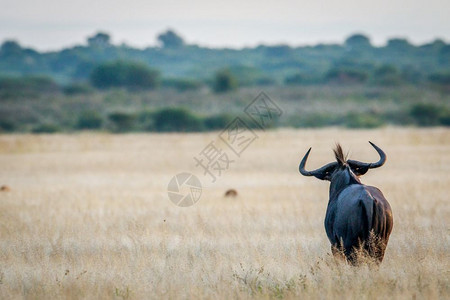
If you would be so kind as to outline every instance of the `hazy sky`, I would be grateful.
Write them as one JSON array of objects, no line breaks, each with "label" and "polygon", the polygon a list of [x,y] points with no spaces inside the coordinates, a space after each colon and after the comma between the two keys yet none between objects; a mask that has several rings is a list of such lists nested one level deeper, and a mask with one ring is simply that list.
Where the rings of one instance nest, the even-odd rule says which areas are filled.
[{"label": "hazy sky", "polygon": [[100,30],[110,33],[115,44],[125,42],[133,46],[143,47],[156,44],[156,35],[168,28],[176,30],[187,42],[216,47],[226,46],[233,47],[253,46],[261,43],[268,44],[287,43],[293,45],[314,44],[318,42],[341,42],[351,33],[362,32],[370,36],[374,44],[384,44],[387,38],[396,37],[407,37],[412,43],[423,43],[439,38],[450,41],[450,0],[409,1],[389,0],[366,1],[362,0],[311,1],[227,0],[218,1],[206,0],[176,1],[142,0],[114,1],[110,0],[0,0],[0,41],[7,39],[17,39],[22,45],[30,46],[43,50],[56,49],[86,42],[86,37]]}]

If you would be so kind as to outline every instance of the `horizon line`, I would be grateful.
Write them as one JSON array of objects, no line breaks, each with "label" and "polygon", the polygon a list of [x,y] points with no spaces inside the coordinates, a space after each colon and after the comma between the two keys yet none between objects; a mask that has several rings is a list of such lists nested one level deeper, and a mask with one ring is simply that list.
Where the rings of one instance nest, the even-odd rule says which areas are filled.
[{"label": "horizon line", "polygon": [[[298,43],[285,41],[276,41],[268,42],[262,41],[239,45],[232,45],[226,44],[220,45],[208,43],[204,43],[197,41],[192,41],[188,42],[180,32],[168,26],[165,30],[159,32],[155,37],[155,41],[157,40],[157,36],[170,30],[174,31],[178,35],[182,38],[186,46],[196,46],[203,48],[219,50],[223,49],[240,50],[251,48],[256,48],[262,46],[270,47],[279,46],[288,46],[291,48],[297,48],[316,47],[320,45],[330,46],[333,45],[345,45],[345,40],[354,35],[362,35],[368,38],[370,43],[373,48],[381,48],[386,46],[390,40],[397,39],[406,40],[410,45],[418,47],[432,43],[437,41],[441,41],[446,44],[450,43],[447,39],[441,36],[434,36],[422,42],[415,42],[410,39],[410,36],[400,34],[384,38],[384,42],[380,43],[373,43],[371,35],[361,30],[354,30],[343,39],[339,40],[324,39],[323,41]],[[17,43],[24,49],[31,49],[41,53],[52,52],[56,52],[81,46],[87,46],[87,39],[94,36],[99,33],[105,33],[109,35],[111,40],[111,45],[117,47],[124,45],[134,49],[144,50],[150,48],[164,48],[159,46],[158,47],[158,42],[150,43],[144,46],[140,46],[128,41],[123,40],[119,41],[113,39],[113,34],[108,30],[99,29],[94,31],[90,34],[85,36],[83,42],[75,42],[56,47],[41,47],[20,42],[20,38],[6,37],[1,40],[1,45],[9,41],[13,41]]]}]

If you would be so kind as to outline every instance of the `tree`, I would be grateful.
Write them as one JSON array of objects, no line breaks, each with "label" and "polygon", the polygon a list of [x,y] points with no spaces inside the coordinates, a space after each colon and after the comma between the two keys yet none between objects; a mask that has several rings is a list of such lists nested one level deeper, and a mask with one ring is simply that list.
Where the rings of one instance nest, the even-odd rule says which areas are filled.
[{"label": "tree", "polygon": [[201,118],[187,110],[183,108],[166,108],[158,111],[154,114],[154,126],[157,131],[164,131],[169,132],[173,131],[182,132],[203,131],[203,123]]},{"label": "tree", "polygon": [[439,121],[439,117],[440,117],[443,110],[442,108],[432,104],[422,103],[418,103],[413,105],[410,110],[410,114],[414,119],[417,124],[421,126],[431,126],[438,125]]},{"label": "tree", "polygon": [[0,52],[2,56],[6,56],[20,54],[22,51],[22,49],[18,42],[11,40],[6,40],[2,45],[0,49]]},{"label": "tree", "polygon": [[439,63],[445,66],[450,66],[450,45],[444,45],[439,52],[438,57]]},{"label": "tree", "polygon": [[123,112],[114,112],[109,115],[108,118],[111,122],[113,126],[113,131],[118,132],[125,132],[133,130],[135,126],[136,116],[135,114],[130,114]]},{"label": "tree", "polygon": [[167,31],[159,35],[158,34],[158,39],[164,48],[180,48],[184,46],[185,44],[183,39],[173,31],[171,30],[167,30]]},{"label": "tree", "polygon": [[103,118],[102,117],[98,112],[94,111],[85,111],[79,116],[76,128],[81,129],[96,129],[100,128],[103,122]]},{"label": "tree", "polygon": [[117,61],[100,64],[92,71],[90,78],[92,85],[98,88],[103,89],[114,87],[124,87],[130,89],[155,89],[159,84],[159,72],[141,63],[121,61]]},{"label": "tree", "polygon": [[238,85],[237,81],[233,74],[227,69],[223,69],[218,71],[215,75],[214,81],[213,88],[216,93],[223,93],[236,89]]},{"label": "tree", "polygon": [[265,48],[266,52],[265,50],[266,55],[271,56],[279,57],[283,56],[287,56],[291,54],[292,52],[292,48],[288,45],[277,45],[273,46],[266,46]]},{"label": "tree", "polygon": [[376,84],[387,86],[393,86],[398,85],[402,83],[402,79],[400,74],[396,67],[392,65],[386,64],[385,64],[376,69],[374,73],[374,79]]},{"label": "tree", "polygon": [[355,34],[346,39],[345,43],[346,47],[350,49],[351,50],[361,50],[369,48],[373,47],[372,46],[370,40],[368,37],[362,34]]},{"label": "tree", "polygon": [[110,46],[110,35],[106,33],[102,32],[98,32],[93,36],[88,38],[87,40],[90,47],[104,48]]},{"label": "tree", "polygon": [[387,43],[387,48],[396,51],[404,51],[408,50],[412,48],[412,46],[407,39],[399,38],[392,38],[394,39],[389,39]]}]

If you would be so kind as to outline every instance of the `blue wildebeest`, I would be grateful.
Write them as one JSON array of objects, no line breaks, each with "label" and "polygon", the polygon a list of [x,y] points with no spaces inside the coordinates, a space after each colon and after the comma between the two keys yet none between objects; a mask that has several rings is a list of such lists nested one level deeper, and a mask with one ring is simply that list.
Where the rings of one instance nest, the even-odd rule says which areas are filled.
[{"label": "blue wildebeest", "polygon": [[393,218],[391,208],[381,191],[375,187],[365,185],[361,183],[359,176],[363,175],[370,169],[381,167],[386,161],[386,154],[373,143],[369,142],[379,154],[380,158],[377,163],[365,163],[353,160],[346,160],[341,147],[338,143],[334,152],[337,161],[328,164],[314,171],[305,171],[305,164],[312,148],[307,151],[299,166],[300,173],[305,176],[314,176],[319,179],[330,181],[329,200],[325,220],[325,227],[328,238],[331,244],[333,254],[336,255],[342,251],[346,258],[355,265],[358,251],[363,250],[379,263],[383,260],[384,254],[393,225]]}]

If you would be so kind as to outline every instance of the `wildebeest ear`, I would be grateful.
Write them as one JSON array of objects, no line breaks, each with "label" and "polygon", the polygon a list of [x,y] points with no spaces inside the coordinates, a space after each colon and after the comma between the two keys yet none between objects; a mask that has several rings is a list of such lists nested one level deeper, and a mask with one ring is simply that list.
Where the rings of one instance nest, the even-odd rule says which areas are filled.
[{"label": "wildebeest ear", "polygon": [[322,180],[326,180],[330,181],[331,179],[331,173],[327,172],[326,174],[325,172],[321,174],[314,174],[315,177]]},{"label": "wildebeest ear", "polygon": [[326,168],[320,172],[314,172],[313,175],[314,176],[319,179],[322,180],[326,180],[330,181],[331,180],[331,176],[336,167],[336,166],[334,163],[333,165],[327,168]]},{"label": "wildebeest ear", "polygon": [[369,165],[364,166],[352,164],[353,163],[349,162],[348,163],[352,171],[356,176],[360,176],[366,174],[370,167]]},{"label": "wildebeest ear", "polygon": [[313,176],[319,179],[324,180],[331,180],[331,175],[334,170],[338,165],[338,163],[337,162],[333,162],[326,165],[318,169],[312,171],[308,171],[305,169],[305,165],[309,155],[311,151],[311,147],[306,153],[300,163],[299,167],[299,171],[302,175],[307,176]]}]

